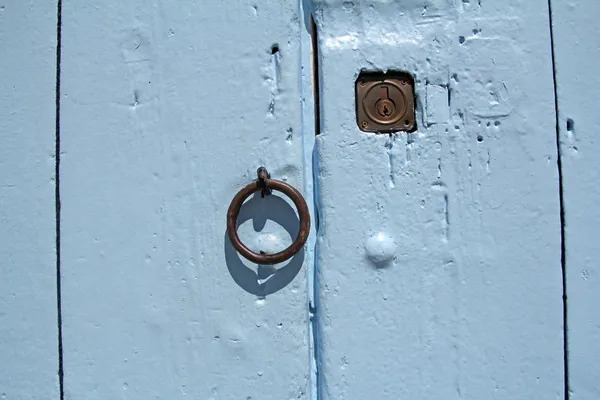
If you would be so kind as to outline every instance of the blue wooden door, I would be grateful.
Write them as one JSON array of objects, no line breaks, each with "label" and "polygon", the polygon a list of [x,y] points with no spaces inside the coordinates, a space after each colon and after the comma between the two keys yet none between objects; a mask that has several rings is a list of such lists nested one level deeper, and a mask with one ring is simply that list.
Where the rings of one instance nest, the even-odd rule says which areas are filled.
[{"label": "blue wooden door", "polygon": [[[598,268],[595,261],[599,225],[595,128],[596,124],[598,49],[597,7],[592,1],[392,0],[320,0],[175,2],[163,0],[86,3],[63,0],[56,2],[8,1],[0,5],[0,141],[0,230],[2,262],[0,288],[0,399],[274,399],[598,399]],[[226,211],[235,193],[254,179],[258,166],[301,191],[311,214],[311,232],[305,247],[288,261],[273,265],[256,265],[236,252],[226,232]],[[382,135],[362,132],[356,121],[355,81],[362,72],[407,72],[414,80],[416,130]],[[238,235],[252,251],[276,252],[291,244],[300,224],[291,199],[277,193],[249,198],[240,211]]]},{"label": "blue wooden door", "polygon": [[[64,3],[62,13],[61,120],[61,183],[62,307],[65,396],[72,399],[163,398],[233,399],[300,398],[306,396],[309,363],[305,256],[273,273],[246,262],[235,253],[225,234],[225,212],[234,193],[255,177],[257,167],[264,164],[272,174],[301,189],[305,178],[301,98],[301,14],[295,1],[258,3],[238,2],[175,3],[130,1],[89,4]],[[287,246],[291,239],[284,226],[298,222],[289,204],[269,199],[267,204],[254,198],[249,219],[239,228],[243,240],[269,246]],[[280,212],[273,217],[269,209]]]},{"label": "blue wooden door", "polygon": [[59,399],[59,325],[58,321],[56,198],[56,50],[57,7],[55,2],[39,2],[35,4],[17,1],[2,1],[0,5],[0,399]]},{"label": "blue wooden door", "polygon": [[[546,2],[426,1],[340,3],[326,0],[317,2],[322,78],[322,133],[317,139],[320,226],[317,249],[321,390],[323,399],[461,399],[555,399],[563,397],[563,323],[560,209],[551,42]],[[385,135],[362,134],[354,122],[353,83],[361,70],[389,70],[409,71],[415,78],[418,130],[407,134]]]}]

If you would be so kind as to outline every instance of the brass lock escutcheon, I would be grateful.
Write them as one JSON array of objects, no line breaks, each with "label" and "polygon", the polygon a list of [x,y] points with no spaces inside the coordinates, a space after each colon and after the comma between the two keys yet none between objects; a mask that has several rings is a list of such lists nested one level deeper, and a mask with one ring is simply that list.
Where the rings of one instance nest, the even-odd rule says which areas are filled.
[{"label": "brass lock escutcheon", "polygon": [[387,73],[361,73],[356,82],[356,109],[357,123],[360,129],[365,132],[388,133],[399,131],[413,131],[415,124],[414,89],[414,80],[409,74],[400,72],[389,72]]}]

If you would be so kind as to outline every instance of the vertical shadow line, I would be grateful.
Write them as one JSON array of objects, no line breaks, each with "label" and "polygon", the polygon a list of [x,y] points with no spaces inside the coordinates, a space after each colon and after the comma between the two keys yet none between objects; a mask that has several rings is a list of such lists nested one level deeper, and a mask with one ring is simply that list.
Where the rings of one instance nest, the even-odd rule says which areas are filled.
[{"label": "vertical shadow line", "polygon": [[320,118],[320,81],[319,58],[319,52],[317,31],[317,27],[311,12],[310,19],[310,28],[312,67],[313,72],[312,75],[314,111],[315,128],[315,135],[319,135],[321,133]]},{"label": "vertical shadow line", "polygon": [[548,8],[551,48],[551,55],[553,75],[554,97],[556,131],[557,163],[559,183],[560,226],[561,244],[561,258],[563,301],[563,347],[564,369],[564,399],[569,400],[570,396],[569,381],[569,360],[568,337],[568,312],[567,289],[566,252],[565,229],[565,218],[564,193],[562,163],[562,156],[560,140],[560,121],[558,101],[557,76],[556,67],[555,46],[553,26],[552,0],[548,0]]},{"label": "vertical shadow line", "polygon": [[62,0],[57,0],[57,36],[56,59],[55,115],[55,200],[56,254],[56,277],[57,299],[58,350],[58,373],[60,396],[60,400],[64,400],[64,377],[63,354],[62,321],[61,282],[61,238],[60,231],[61,213],[60,190],[60,98],[61,94],[60,89],[61,67],[61,39],[62,17]]}]

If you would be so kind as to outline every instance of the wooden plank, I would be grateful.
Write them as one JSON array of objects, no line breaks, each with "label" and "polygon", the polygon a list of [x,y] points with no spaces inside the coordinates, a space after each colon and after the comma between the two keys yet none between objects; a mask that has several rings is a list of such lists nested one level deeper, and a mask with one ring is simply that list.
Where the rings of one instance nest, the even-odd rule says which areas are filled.
[{"label": "wooden plank", "polygon": [[[65,393],[75,399],[173,399],[182,398],[217,399],[306,398],[308,371],[308,345],[305,272],[301,255],[272,275],[272,270],[242,262],[225,238],[226,209],[236,192],[256,177],[256,168],[264,164],[275,177],[303,189],[303,153],[301,133],[299,15],[297,1],[171,2],[139,1],[63,4],[63,103],[61,116],[63,212],[63,297]],[[292,243],[286,229],[297,228],[296,214],[280,197],[253,200],[244,213],[256,218],[241,225],[239,234],[256,250],[265,241],[273,249]]]},{"label": "wooden plank", "polygon": [[597,182],[600,177],[600,165],[598,161],[600,142],[597,137],[597,130],[600,120],[596,107],[600,98],[598,90],[600,79],[597,74],[600,63],[600,53],[597,40],[600,32],[597,21],[600,10],[600,5],[596,2],[573,1],[569,2],[551,1],[558,108],[558,119],[561,159],[565,239],[565,257],[567,305],[569,390],[572,397],[581,400],[600,399],[600,386],[597,381],[600,374],[600,318],[596,305],[600,303],[600,268],[596,260],[600,246],[598,241],[600,221],[600,212],[597,205],[600,200],[600,189]]},{"label": "wooden plank", "polygon": [[57,15],[56,2],[13,1],[0,4],[0,241],[0,257],[2,261],[0,289],[0,399],[59,399],[58,370],[59,365],[56,278],[55,150],[56,22]]},{"label": "wooden plank", "polygon": [[[560,216],[552,68],[547,3],[541,0],[500,2],[431,0],[402,2],[321,0],[317,5],[322,76],[323,133],[317,138],[320,222],[318,244],[320,353],[322,399],[496,399],[563,398],[563,335]],[[398,69],[415,75],[418,130],[411,134],[379,135],[360,133],[355,120],[354,84],[360,71]]]}]

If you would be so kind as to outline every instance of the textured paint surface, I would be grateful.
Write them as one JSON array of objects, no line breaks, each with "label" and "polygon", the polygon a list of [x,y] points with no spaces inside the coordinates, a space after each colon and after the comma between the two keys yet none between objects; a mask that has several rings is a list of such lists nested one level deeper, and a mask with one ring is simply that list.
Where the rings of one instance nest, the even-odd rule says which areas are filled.
[{"label": "textured paint surface", "polygon": [[[296,1],[172,2],[140,1],[88,3],[65,1],[63,5],[63,40],[61,138],[63,153],[61,160],[64,354],[66,398],[79,399],[294,399],[306,399],[309,364],[306,277],[302,253],[285,265],[258,268],[240,260],[225,236],[226,210],[234,194],[256,176],[256,168],[264,164],[276,179],[283,179],[300,189],[304,187],[300,55],[301,16]],[[242,208],[240,236],[253,250],[271,250],[289,244],[298,227],[296,213],[281,196],[262,199],[258,196]]]},{"label": "textured paint surface", "polygon": [[55,101],[56,49],[56,2],[12,1],[0,2],[0,261],[0,399],[58,399],[58,342],[56,284],[55,175]]},{"label": "textured paint surface", "polygon": [[[90,6],[63,1],[61,164],[65,399],[378,399],[561,399],[564,386],[559,187],[554,122],[558,119],[566,245],[569,381],[570,399],[598,399],[600,320],[594,306],[599,302],[596,227],[599,223],[596,156],[597,17],[600,7],[591,1],[551,1],[559,118],[554,113],[547,5],[545,1],[428,0],[386,1],[311,1],[217,2],[196,5],[138,1]],[[56,3],[19,2],[0,3],[0,227],[2,265],[0,289],[0,399],[59,399],[56,290],[55,161]],[[253,177],[259,164],[303,191],[313,211],[313,161],[316,168],[316,207],[320,213],[304,252],[287,264],[259,267],[240,260],[225,237],[225,211],[233,194]],[[361,133],[354,123],[354,80],[361,70],[406,70],[416,77],[418,129],[415,133],[379,136]],[[241,213],[240,237],[255,250],[275,251],[289,244],[297,229],[297,217],[286,198],[251,199]],[[314,128],[309,12],[315,12],[320,30],[321,128],[313,160]],[[319,234],[316,278],[313,263],[316,227]]]},{"label": "textured paint surface", "polygon": [[598,206],[600,199],[600,170],[598,160],[600,152],[600,140],[598,136],[600,117],[598,111],[600,78],[598,72],[600,65],[600,51],[598,47],[600,3],[593,1],[552,1],[552,14],[559,117],[558,121],[562,167],[565,232],[565,260],[566,266],[569,384],[572,399],[589,400],[600,398],[600,313],[598,309],[600,302],[600,267],[596,258],[600,247],[597,230],[600,225],[600,210]]},{"label": "textured paint surface", "polygon": [[[547,1],[391,1],[317,1],[316,13],[320,40],[322,133],[317,139],[320,222],[318,248],[319,325],[322,399],[560,399],[563,395],[563,334],[560,217],[553,86]],[[360,70],[400,69],[415,74],[419,129],[414,134],[378,135],[361,133],[355,123],[353,85]],[[381,257],[388,259],[393,250],[393,259],[382,267]]]}]

